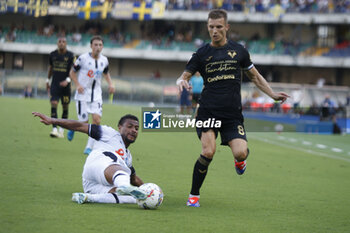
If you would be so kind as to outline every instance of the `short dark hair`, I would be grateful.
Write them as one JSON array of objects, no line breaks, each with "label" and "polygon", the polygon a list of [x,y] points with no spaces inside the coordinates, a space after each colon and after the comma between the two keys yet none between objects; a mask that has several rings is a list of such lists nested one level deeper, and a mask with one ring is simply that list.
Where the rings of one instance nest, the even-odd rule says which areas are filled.
[{"label": "short dark hair", "polygon": [[97,40],[102,41],[103,44],[103,38],[101,36],[97,35],[96,35],[92,37],[90,41],[90,44],[92,44],[94,40]]},{"label": "short dark hair", "polygon": [[126,114],[128,115],[123,115],[125,116],[121,117],[118,123],[118,126],[120,126],[124,124],[127,119],[135,120],[135,121],[139,122],[138,118],[134,115],[130,114]]},{"label": "short dark hair", "polygon": [[208,15],[208,19],[215,19],[224,18],[225,22],[227,22],[227,12],[225,10],[221,9],[214,9],[210,11]]}]

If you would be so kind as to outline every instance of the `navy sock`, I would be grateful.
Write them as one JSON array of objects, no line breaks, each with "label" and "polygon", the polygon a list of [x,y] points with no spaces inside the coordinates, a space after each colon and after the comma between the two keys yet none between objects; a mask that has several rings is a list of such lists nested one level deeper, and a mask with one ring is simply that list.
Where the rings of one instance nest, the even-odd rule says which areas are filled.
[{"label": "navy sock", "polygon": [[199,195],[199,191],[203,183],[207,173],[208,167],[212,159],[207,158],[202,155],[200,155],[200,156],[197,160],[194,167],[192,181],[192,186],[190,194],[195,195]]},{"label": "navy sock", "polygon": [[[57,108],[53,107],[51,107],[51,118],[57,118]],[[53,124],[53,127],[55,127],[57,126]]]}]

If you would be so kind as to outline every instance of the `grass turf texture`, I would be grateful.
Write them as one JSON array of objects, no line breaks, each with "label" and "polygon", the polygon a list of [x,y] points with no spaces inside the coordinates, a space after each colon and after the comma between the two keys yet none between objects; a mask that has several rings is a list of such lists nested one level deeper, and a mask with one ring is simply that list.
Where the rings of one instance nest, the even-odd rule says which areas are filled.
[{"label": "grass turf texture", "polygon": [[[32,117],[31,112],[38,111],[49,114],[50,108],[48,100],[18,99],[0,97],[0,104],[0,144],[1,183],[0,200],[0,232],[86,232],[262,232],[348,232],[350,228],[350,143],[350,136],[330,136],[299,134],[291,133],[278,135],[274,133],[248,133],[250,153],[246,174],[239,176],[234,171],[232,155],[229,148],[218,146],[216,154],[201,192],[201,208],[188,208],[185,204],[190,188],[193,165],[200,152],[200,144],[194,133],[140,133],[136,143],[130,146],[133,156],[133,163],[139,176],[146,182],[156,183],[163,189],[165,196],[163,205],[156,211],[141,210],[136,205],[90,204],[79,205],[71,201],[71,192],[82,192],[81,174],[85,158],[83,154],[87,136],[77,133],[73,141],[69,142],[65,139],[53,139],[48,136],[52,128],[39,123],[39,119]],[[105,104],[101,123],[115,127],[119,117],[127,113],[141,115],[140,108]],[[330,148],[334,145],[343,151],[338,153],[311,147],[305,148],[301,139],[317,144],[323,144]],[[77,119],[73,102],[70,106],[70,118]],[[334,158],[325,157],[321,154],[335,154]],[[61,106],[59,106],[59,117],[61,114]]]}]

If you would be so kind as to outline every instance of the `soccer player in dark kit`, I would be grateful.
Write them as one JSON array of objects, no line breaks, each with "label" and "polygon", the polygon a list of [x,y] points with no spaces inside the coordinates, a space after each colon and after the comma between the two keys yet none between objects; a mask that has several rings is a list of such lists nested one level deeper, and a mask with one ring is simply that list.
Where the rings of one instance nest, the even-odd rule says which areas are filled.
[{"label": "soccer player in dark kit", "polygon": [[[48,78],[46,82],[47,88],[50,94],[51,112],[51,118],[57,118],[57,108],[59,100],[61,99],[62,108],[63,108],[62,116],[63,120],[68,118],[68,109],[70,101],[71,93],[71,80],[69,76],[69,73],[74,62],[74,57],[73,53],[67,50],[67,42],[65,37],[59,37],[57,43],[58,48],[54,51],[50,53],[49,57],[49,61]],[[63,138],[63,127],[58,130],[56,125],[53,125],[53,128],[50,134],[51,137],[56,137]],[[52,76],[51,86],[50,84],[50,80]]]},{"label": "soccer player in dark kit", "polygon": [[251,61],[248,51],[242,45],[226,39],[226,34],[229,28],[226,11],[216,9],[209,12],[207,26],[211,42],[198,49],[192,56],[186,66],[185,70],[176,82],[181,91],[184,88],[189,89],[191,88],[188,82],[193,74],[199,71],[204,81],[204,86],[199,103],[198,113],[196,119],[198,121],[204,121],[210,119],[221,120],[221,127],[217,128],[197,128],[197,133],[202,145],[202,151],[194,166],[191,191],[186,206],[199,207],[200,189],[206,176],[210,162],[212,161],[216,148],[216,138],[219,131],[221,136],[221,145],[227,145],[230,147],[234,157],[234,164],[237,174],[241,175],[245,172],[246,166],[246,160],[249,152],[247,144],[246,134],[243,123],[242,107],[241,102],[241,83],[243,75],[242,70],[258,88],[274,100],[283,102],[289,97],[286,93],[273,91],[267,82],[257,70]]}]

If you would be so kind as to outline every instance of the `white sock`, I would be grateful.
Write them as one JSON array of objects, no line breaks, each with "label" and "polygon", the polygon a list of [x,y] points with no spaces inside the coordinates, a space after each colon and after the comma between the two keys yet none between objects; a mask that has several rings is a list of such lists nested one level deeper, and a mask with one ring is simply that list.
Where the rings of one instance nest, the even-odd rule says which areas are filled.
[{"label": "white sock", "polygon": [[64,132],[64,128],[59,127],[61,128],[59,128],[59,133],[63,133]]},{"label": "white sock", "polygon": [[189,198],[195,197],[200,198],[200,195],[195,195],[189,194]]},{"label": "white sock", "polygon": [[126,186],[130,186],[130,177],[128,173],[124,171],[120,170],[118,170],[113,176],[112,180],[114,185],[118,188],[119,187]]},{"label": "white sock", "polygon": [[106,193],[104,194],[88,194],[88,198],[87,200],[88,202],[97,203],[107,203],[126,204],[134,204],[136,203],[136,199],[134,197],[130,196],[122,195],[118,196],[117,194],[113,193]]},{"label": "white sock", "polygon": [[95,142],[95,139],[94,139],[90,137],[88,137],[88,139],[86,147],[87,148],[93,149],[93,146]]}]

